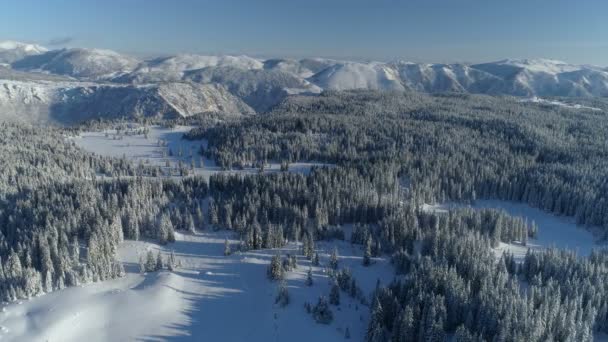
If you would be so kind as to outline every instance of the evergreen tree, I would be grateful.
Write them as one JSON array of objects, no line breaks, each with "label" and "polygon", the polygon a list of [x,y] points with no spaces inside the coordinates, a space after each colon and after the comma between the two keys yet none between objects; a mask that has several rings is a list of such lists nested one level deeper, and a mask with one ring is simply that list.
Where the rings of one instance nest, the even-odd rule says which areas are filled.
[{"label": "evergreen tree", "polygon": [[326,324],[330,324],[333,320],[333,313],[329,307],[326,297],[320,296],[317,303],[312,310],[313,317],[317,323]]},{"label": "evergreen tree", "polygon": [[161,252],[159,251],[158,251],[154,268],[155,271],[159,271],[163,269],[164,267],[162,256]]},{"label": "evergreen tree", "polygon": [[284,307],[288,305],[290,301],[287,285],[285,281],[286,280],[281,280],[279,284],[278,289],[277,295],[275,299],[275,304],[277,304],[282,307]]},{"label": "evergreen tree", "polygon": [[226,237],[224,244],[224,254],[225,256],[229,256],[231,253],[230,243],[229,242],[227,238]]},{"label": "evergreen tree", "polygon": [[156,261],[154,257],[153,253],[150,249],[147,253],[145,265],[145,268],[146,272],[152,272],[156,270]]},{"label": "evergreen tree", "polygon": [[312,265],[315,266],[319,266],[320,264],[319,254],[317,253],[315,253],[312,260]]},{"label": "evergreen tree", "polygon": [[307,270],[307,275],[306,282],[305,282],[307,286],[312,286],[313,284],[313,278],[312,271],[312,267],[309,267],[308,272]]},{"label": "evergreen tree", "polygon": [[340,289],[337,283],[337,282],[334,281],[331,288],[330,292],[329,299],[330,304],[336,305],[340,305]]},{"label": "evergreen tree", "polygon": [[366,241],[365,251],[364,253],[363,262],[363,266],[369,266],[371,263],[371,243],[372,245],[371,235]]},{"label": "evergreen tree", "polygon": [[280,254],[275,254],[272,258],[267,270],[267,274],[270,280],[279,280],[283,279],[284,274],[283,267]]},{"label": "evergreen tree", "polygon": [[338,252],[336,247],[334,247],[330,256],[330,258],[329,265],[331,269],[336,270],[337,270],[338,266]]}]

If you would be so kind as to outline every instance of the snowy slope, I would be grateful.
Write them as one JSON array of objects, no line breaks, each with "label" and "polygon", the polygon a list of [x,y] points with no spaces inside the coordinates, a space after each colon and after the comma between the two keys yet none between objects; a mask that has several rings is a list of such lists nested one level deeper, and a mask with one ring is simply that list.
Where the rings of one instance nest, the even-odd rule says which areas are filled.
[{"label": "snowy slope", "polygon": [[245,70],[262,69],[263,65],[262,61],[246,56],[210,56],[185,54],[154,59],[140,64],[132,73],[118,78],[114,81],[120,82],[143,83],[173,81],[182,80],[185,73],[189,71],[212,67],[232,67]]},{"label": "snowy slope", "polygon": [[205,68],[186,72],[185,79],[193,82],[207,84],[220,84],[228,88],[231,93],[240,98],[257,111],[264,112],[280,102],[290,94],[297,94],[306,93],[315,94],[319,93],[322,89],[291,73],[274,69],[270,70],[256,69],[245,69],[233,67],[209,67]]},{"label": "snowy slope", "polygon": [[0,80],[0,120],[43,121],[51,121],[69,124],[100,117],[109,118],[143,116],[164,116],[168,117],[185,116],[209,112],[235,114],[246,114],[255,112],[247,105],[220,85],[201,85],[182,83],[168,83],[156,85],[124,85],[83,82],[56,82],[43,80],[31,81]]},{"label": "snowy slope", "polygon": [[519,96],[608,96],[608,74],[603,68],[585,65],[574,65],[559,61],[546,59],[535,59],[517,60],[508,59],[496,62],[474,65],[470,67],[492,74],[505,82],[504,88],[500,93]]},{"label": "snowy slope", "polygon": [[24,58],[24,57],[34,55],[38,55],[49,51],[43,47],[38,45],[12,41],[0,41],[0,64],[9,64]]},{"label": "snowy slope", "polygon": [[42,71],[56,74],[88,79],[94,80],[101,79],[109,79],[130,72],[138,65],[139,61],[132,57],[120,54],[111,50],[93,49],[74,48],[70,49],[54,50],[38,55],[29,56],[12,63],[12,67],[16,69],[28,71]]},{"label": "snowy slope", "polygon": [[432,93],[439,92],[461,92],[484,93],[491,93],[495,88],[501,88],[501,81],[497,77],[461,64],[448,65],[444,64],[422,64],[402,62],[397,62],[392,65],[398,72],[403,82],[407,87],[419,91]]},{"label": "snowy slope", "polygon": [[[115,139],[116,130],[112,129],[101,131],[84,132],[72,138],[76,145],[89,152],[104,156],[120,158],[125,157],[137,164],[141,162],[150,165],[160,167],[162,171],[168,174],[170,170],[181,162],[188,166],[194,161],[193,174],[207,178],[216,173],[243,174],[259,174],[259,169],[249,167],[239,170],[227,171],[216,165],[214,161],[206,158],[202,159],[202,166],[199,153],[201,146],[207,147],[207,140],[184,140],[182,136],[194,127],[188,126],[177,126],[173,128],[164,128],[157,126],[148,127],[149,131],[147,137],[139,132],[141,126],[131,123],[131,133],[135,132],[137,134],[125,134],[119,139]],[[290,163],[290,172],[309,173],[313,166],[332,166],[328,164],[310,162]],[[280,162],[271,162],[265,169],[265,173],[280,172]],[[158,147],[159,139],[166,143],[165,147]]]},{"label": "snowy slope", "polygon": [[[143,340],[194,341],[334,341],[344,339],[344,329],[348,327],[355,342],[363,336],[369,317],[369,309],[342,292],[340,307],[332,306],[334,321],[329,325],[317,324],[304,308],[305,301],[315,304],[319,295],[328,295],[330,287],[327,275],[323,267],[313,267],[314,286],[308,288],[304,283],[310,262],[298,256],[299,268],[287,274],[287,282],[292,302],[283,309],[274,304],[277,284],[266,279],[266,268],[271,257],[278,252],[296,254],[299,246],[293,243],[280,250],[262,250],[223,256],[224,237],[231,237],[229,232],[204,232],[194,235],[177,234],[177,242],[163,247],[151,243],[128,241],[121,247],[119,254],[128,274],[125,278],[65,289],[27,301],[8,305],[0,313],[0,340],[5,341],[110,341]],[[331,251],[336,245],[340,255],[339,266],[350,268],[364,293],[368,295],[374,290],[377,278],[385,284],[392,279],[393,271],[388,260],[379,258],[368,268],[361,266],[362,254],[361,248],[342,241],[318,243],[322,266],[326,265]],[[148,250],[161,251],[166,255],[172,249],[182,266],[173,272],[166,271],[138,274],[138,257]]]},{"label": "snowy slope", "polygon": [[364,89],[383,90],[391,90],[395,91],[404,90],[402,83],[396,70],[385,64],[381,63],[369,63],[343,62],[331,66],[309,78],[309,81],[324,89],[339,90]]}]

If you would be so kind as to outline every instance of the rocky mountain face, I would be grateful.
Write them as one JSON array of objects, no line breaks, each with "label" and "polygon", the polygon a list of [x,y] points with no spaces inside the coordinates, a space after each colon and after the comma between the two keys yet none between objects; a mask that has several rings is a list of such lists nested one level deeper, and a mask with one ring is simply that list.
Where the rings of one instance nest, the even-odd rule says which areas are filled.
[{"label": "rocky mountain face", "polygon": [[318,94],[324,90],[341,90],[364,89],[394,91],[412,90],[431,93],[453,92],[530,97],[608,97],[608,69],[544,59],[516,60],[508,59],[496,62],[479,64],[432,64],[401,62],[359,62],[314,58],[298,60],[292,59],[258,59],[245,56],[218,56],[180,55],[142,60],[107,50],[74,48],[50,51],[37,45],[3,41],[0,45],[0,117],[44,119],[68,123],[97,117],[174,115],[185,116],[208,112],[243,114],[269,111],[288,96],[295,94]]}]

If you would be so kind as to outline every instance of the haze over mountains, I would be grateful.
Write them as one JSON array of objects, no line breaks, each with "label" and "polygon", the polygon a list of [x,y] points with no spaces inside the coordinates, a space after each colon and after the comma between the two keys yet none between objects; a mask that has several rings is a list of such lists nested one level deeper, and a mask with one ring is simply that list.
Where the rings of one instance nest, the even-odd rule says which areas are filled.
[{"label": "haze over mountains", "polygon": [[248,114],[267,111],[291,94],[317,94],[324,90],[368,89],[394,91],[411,90],[431,93],[453,92],[530,97],[608,97],[608,69],[594,66],[578,65],[547,59],[515,60],[509,59],[484,64],[430,64],[402,62],[352,62],[318,58],[297,60],[289,59],[272,59],[264,60],[243,56],[220,56],[180,55],[144,60],[107,50],[78,48],[50,50],[37,45],[14,42],[0,42],[0,118],[24,120],[50,120],[68,123],[99,117],[140,116],[188,116],[205,112]]}]

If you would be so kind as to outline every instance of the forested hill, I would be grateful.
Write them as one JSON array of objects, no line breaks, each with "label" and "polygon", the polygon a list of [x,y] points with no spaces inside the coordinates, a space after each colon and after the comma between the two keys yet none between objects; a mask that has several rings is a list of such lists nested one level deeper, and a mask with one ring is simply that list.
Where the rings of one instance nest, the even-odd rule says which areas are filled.
[{"label": "forested hill", "polygon": [[[258,160],[313,160],[346,165],[385,162],[398,173],[411,179],[413,189],[424,201],[469,200],[478,197],[494,197],[525,202],[557,214],[576,217],[578,222],[608,228],[608,200],[608,111],[576,109],[519,102],[510,98],[456,94],[435,96],[416,93],[355,91],[351,92],[327,92],[318,97],[300,96],[290,97],[270,114],[253,117],[244,120],[194,130],[187,136],[192,139],[203,136],[209,140],[208,155],[226,167],[246,164]],[[594,105],[603,105],[599,100]]]}]

